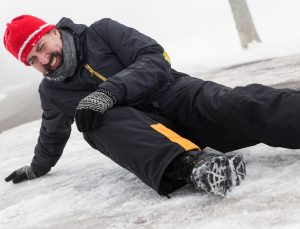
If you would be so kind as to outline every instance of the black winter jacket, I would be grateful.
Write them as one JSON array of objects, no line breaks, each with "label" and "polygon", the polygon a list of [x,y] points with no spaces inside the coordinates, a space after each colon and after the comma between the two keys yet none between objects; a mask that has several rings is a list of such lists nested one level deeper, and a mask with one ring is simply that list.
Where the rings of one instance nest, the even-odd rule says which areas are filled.
[{"label": "black winter jacket", "polygon": [[[75,75],[62,82],[53,82],[43,79],[40,85],[39,90],[43,112],[41,128],[32,163],[33,167],[43,170],[50,170],[56,163],[60,157],[71,132],[71,124],[73,123],[75,111],[80,100],[100,87],[112,92],[117,97],[119,105],[128,105],[133,106],[142,110],[152,110],[155,96],[158,96],[157,90],[162,91],[168,87],[171,76],[170,72],[173,71],[169,63],[163,54],[164,50],[156,41],[140,33],[136,30],[125,26],[117,22],[110,19],[103,19],[96,22],[88,27],[84,25],[73,23],[70,19],[64,18],[57,24],[58,28],[70,31],[74,35],[78,59],[79,63]],[[85,68],[85,64],[89,64],[95,71],[108,78],[105,82],[94,76]]]}]

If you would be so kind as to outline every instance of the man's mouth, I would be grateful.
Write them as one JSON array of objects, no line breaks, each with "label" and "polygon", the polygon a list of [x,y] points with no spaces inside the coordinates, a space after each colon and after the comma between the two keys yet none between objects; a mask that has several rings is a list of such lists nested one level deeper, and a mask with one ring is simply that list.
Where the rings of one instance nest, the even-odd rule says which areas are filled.
[{"label": "man's mouth", "polygon": [[62,64],[63,60],[62,55],[59,53],[52,53],[50,57],[50,61],[46,64],[44,65],[45,73],[44,75],[48,76],[53,74]]},{"label": "man's mouth", "polygon": [[57,55],[52,55],[49,64],[48,62],[48,66],[51,70],[55,70],[59,68],[61,64],[62,59],[61,56],[62,55],[59,55],[55,54]]},{"label": "man's mouth", "polygon": [[49,66],[53,68],[57,61],[57,57],[55,56],[56,57],[52,58],[52,60],[49,64]]}]

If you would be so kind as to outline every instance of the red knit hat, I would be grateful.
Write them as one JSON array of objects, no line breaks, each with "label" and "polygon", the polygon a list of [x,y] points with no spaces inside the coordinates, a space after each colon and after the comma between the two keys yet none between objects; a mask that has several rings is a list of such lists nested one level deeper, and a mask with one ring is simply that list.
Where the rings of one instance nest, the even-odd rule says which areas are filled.
[{"label": "red knit hat", "polygon": [[55,28],[55,25],[48,24],[42,20],[36,17],[29,15],[22,15],[15,18],[10,22],[12,23],[7,23],[7,27],[3,39],[5,48],[14,56],[23,63],[28,66],[29,64],[27,61],[27,56],[33,47],[44,34],[51,30]]}]

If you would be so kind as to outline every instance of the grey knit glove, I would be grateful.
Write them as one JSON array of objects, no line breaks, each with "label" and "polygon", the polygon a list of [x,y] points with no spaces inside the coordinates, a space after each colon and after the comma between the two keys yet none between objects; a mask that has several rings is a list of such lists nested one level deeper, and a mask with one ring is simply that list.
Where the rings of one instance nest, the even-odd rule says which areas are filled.
[{"label": "grey knit glove", "polygon": [[6,182],[13,180],[13,183],[17,183],[21,182],[25,180],[29,180],[37,178],[44,175],[51,170],[40,171],[34,170],[33,167],[29,166],[25,166],[18,169],[16,170],[7,177],[5,179]]},{"label": "grey knit glove", "polygon": [[101,88],[82,99],[79,104],[76,110],[75,117],[77,127],[80,132],[84,132],[98,128],[101,124],[103,116],[106,110],[110,109],[111,108],[117,103],[117,99],[113,94],[106,90]]}]

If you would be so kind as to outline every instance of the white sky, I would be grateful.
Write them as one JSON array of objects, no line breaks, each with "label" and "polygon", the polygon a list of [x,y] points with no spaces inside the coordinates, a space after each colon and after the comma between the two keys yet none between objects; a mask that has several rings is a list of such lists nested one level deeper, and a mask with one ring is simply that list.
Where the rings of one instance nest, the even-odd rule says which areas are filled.
[{"label": "white sky", "polygon": [[[59,0],[44,1],[32,0],[23,1],[15,0],[10,0],[1,5],[0,14],[0,36],[2,40],[6,24],[13,18],[22,14],[31,14],[39,17],[50,23],[57,23],[61,17],[70,17],[76,23],[90,24],[103,17],[109,17],[135,28],[157,40],[169,52],[174,68],[179,69],[184,66],[189,69],[189,64],[193,62],[207,66],[221,62],[215,58],[225,55],[224,59],[228,59],[226,53],[241,52],[239,41],[229,6],[228,0],[157,0],[148,1],[132,0],[114,0],[106,1],[100,0],[96,1],[88,0],[83,1]],[[284,46],[292,41],[300,40],[300,35],[298,31],[300,27],[300,12],[298,0],[275,0],[247,0],[260,36],[265,44],[280,45]],[[0,42],[0,87],[14,81],[40,79],[40,74],[30,68],[23,66],[4,49],[3,42]]]}]

